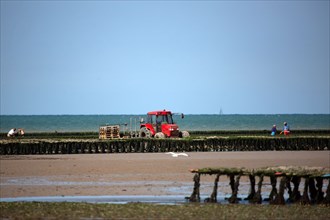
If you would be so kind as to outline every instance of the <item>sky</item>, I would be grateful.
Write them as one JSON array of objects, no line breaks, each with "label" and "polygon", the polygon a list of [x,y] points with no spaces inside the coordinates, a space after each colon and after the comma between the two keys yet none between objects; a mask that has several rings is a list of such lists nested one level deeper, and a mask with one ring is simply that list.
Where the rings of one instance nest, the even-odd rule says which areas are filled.
[{"label": "sky", "polygon": [[148,1],[1,1],[1,115],[108,114],[144,114],[149,111],[165,109],[188,114],[218,114],[221,109],[224,114],[330,114],[329,41],[329,1]]}]

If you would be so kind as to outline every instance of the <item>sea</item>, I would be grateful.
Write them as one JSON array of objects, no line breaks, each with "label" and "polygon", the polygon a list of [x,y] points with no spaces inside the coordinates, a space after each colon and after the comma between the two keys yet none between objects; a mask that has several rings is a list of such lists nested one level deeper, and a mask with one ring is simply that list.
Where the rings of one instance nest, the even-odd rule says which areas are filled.
[{"label": "sea", "polygon": [[[180,130],[195,131],[230,130],[270,130],[275,123],[280,131],[286,121],[291,129],[301,130],[330,129],[330,114],[258,114],[254,115],[230,114],[220,114],[218,115],[204,114],[199,115],[195,114],[186,114],[183,119],[180,115],[174,115],[173,119],[179,126]],[[8,132],[12,128],[21,128],[28,132],[97,132],[102,125],[120,125],[127,129],[135,130],[139,128],[141,118],[146,118],[146,115],[0,115],[0,133]]]}]

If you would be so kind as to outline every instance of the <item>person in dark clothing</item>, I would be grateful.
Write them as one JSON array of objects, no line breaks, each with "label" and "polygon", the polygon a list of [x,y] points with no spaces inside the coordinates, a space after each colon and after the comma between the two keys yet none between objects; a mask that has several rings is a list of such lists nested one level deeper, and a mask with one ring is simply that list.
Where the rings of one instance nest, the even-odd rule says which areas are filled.
[{"label": "person in dark clothing", "polygon": [[274,136],[275,136],[277,131],[276,126],[277,125],[273,125],[273,126],[271,130],[271,135]]}]

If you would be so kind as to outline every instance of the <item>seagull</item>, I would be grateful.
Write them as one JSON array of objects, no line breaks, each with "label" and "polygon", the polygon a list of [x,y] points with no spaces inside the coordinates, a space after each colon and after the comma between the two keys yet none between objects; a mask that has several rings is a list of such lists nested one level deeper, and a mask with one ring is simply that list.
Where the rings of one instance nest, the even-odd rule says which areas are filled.
[{"label": "seagull", "polygon": [[164,154],[171,154],[172,156],[173,157],[184,156],[188,157],[189,155],[185,153],[179,153],[169,152]]}]

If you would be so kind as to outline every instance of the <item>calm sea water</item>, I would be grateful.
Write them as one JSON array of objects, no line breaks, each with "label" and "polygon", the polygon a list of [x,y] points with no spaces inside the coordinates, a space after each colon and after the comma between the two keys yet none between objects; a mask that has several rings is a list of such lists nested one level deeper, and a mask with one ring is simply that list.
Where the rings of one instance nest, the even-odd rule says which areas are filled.
[{"label": "calm sea water", "polygon": [[[184,120],[179,116],[174,116],[174,120],[179,126],[181,130],[255,130],[270,130],[273,124],[277,125],[278,129],[282,129],[283,123],[285,120],[289,124],[291,129],[330,129],[330,114],[292,114],[288,115],[285,114],[281,115],[185,115]],[[123,124],[127,123],[129,128],[131,122],[133,130],[135,127],[134,125],[136,121],[138,127],[139,118],[144,117],[145,119],[145,115],[61,115],[17,116],[13,115],[9,116],[0,115],[0,132],[7,132],[12,128],[23,128],[27,132],[51,132],[55,131],[62,132],[89,131],[98,131],[100,125],[111,124]]]}]

